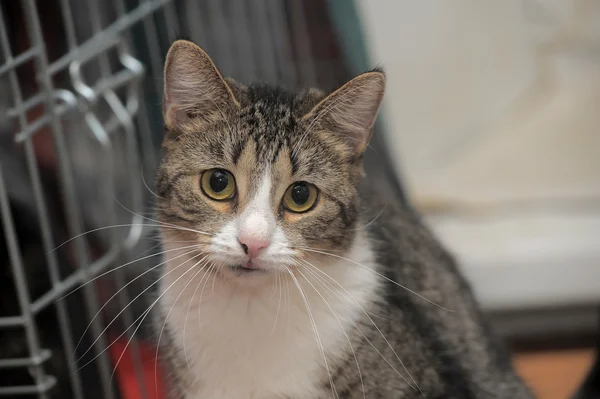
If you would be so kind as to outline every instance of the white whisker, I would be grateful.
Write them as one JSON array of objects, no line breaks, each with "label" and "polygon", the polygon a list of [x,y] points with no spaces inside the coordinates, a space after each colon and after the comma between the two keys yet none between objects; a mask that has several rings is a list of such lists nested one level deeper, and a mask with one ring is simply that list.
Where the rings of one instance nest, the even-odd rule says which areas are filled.
[{"label": "white whisker", "polygon": [[141,173],[140,173],[143,184],[148,191],[155,197],[161,199],[159,198],[163,198],[162,197],[155,193],[148,185],[145,179],[144,174],[142,171]]},{"label": "white whisker", "polygon": [[59,249],[70,242],[88,234],[112,228],[127,227],[140,226],[147,227],[151,227],[170,228],[176,230],[191,232],[202,235],[212,236],[213,234],[208,233],[180,226],[174,225],[167,225],[159,224],[155,225],[143,223],[131,223],[127,224],[120,224],[101,227],[93,229],[87,231],[77,235],[65,241],[48,252],[51,253]]},{"label": "white whisker", "polygon": [[[75,288],[68,293],[61,297],[55,301],[59,301],[65,298],[87,285],[102,277],[107,275],[126,266],[130,265],[134,263],[170,252],[178,250],[183,250],[191,248],[196,248],[200,249],[201,245],[192,245],[190,246],[182,247],[174,249],[168,250],[163,251],[140,258],[134,260],[126,263],[117,267],[111,269],[87,281],[83,284]],[[156,265],[159,266],[165,263],[165,262]],[[148,270],[149,271],[155,269],[154,267]],[[137,277],[141,277],[144,273]],[[107,302],[111,300],[109,299]]]},{"label": "white whisker", "polygon": [[[394,372],[408,384],[411,388],[416,390],[421,388],[415,388],[391,363],[379,350],[363,332],[358,326],[355,322],[352,322],[354,326],[359,332],[362,336],[370,345],[376,352],[390,367]],[[327,284],[327,281],[320,277],[313,271],[313,277],[317,278],[321,283],[323,287],[329,290],[329,292],[336,296],[340,294],[341,292],[331,285]],[[349,298],[356,302],[353,296],[348,292],[347,294]],[[365,309],[358,305],[363,312],[367,313]],[[371,319],[372,324],[378,329],[378,328]],[[398,359],[403,367],[405,367],[399,359]],[[309,269],[305,269],[305,271],[310,271]],[[313,267],[315,266],[309,265]]]},{"label": "white whisker", "polygon": [[213,236],[213,234],[179,226],[175,224],[164,222],[138,214],[132,211],[126,207],[115,198],[115,201],[123,208],[132,214],[132,215],[137,216],[145,220],[158,224],[162,226],[171,227],[181,230],[185,230],[193,232],[199,234],[204,235]]},{"label": "white whisker", "polygon": [[403,285],[372,269],[360,263],[350,259],[334,254],[322,251],[306,248],[308,247],[296,247],[296,248],[311,252],[317,253],[333,257],[350,262],[363,268],[390,282],[403,289],[413,294],[437,307],[449,312],[454,312],[453,310],[445,308],[445,307],[431,300],[411,289]]},{"label": "white whisker", "polygon": [[[154,270],[168,261],[164,261],[160,263],[147,270],[143,273],[137,276],[122,287],[117,291],[107,300],[105,302],[92,319],[82,334],[74,350],[73,356],[75,354],[87,332],[91,326],[96,317],[100,315],[102,311],[110,302],[113,299],[123,290],[128,286],[146,274]],[[100,335],[104,333],[116,319],[129,305],[127,305],[106,327],[104,331]],[[173,259],[187,255],[196,251],[194,249],[179,255]],[[138,297],[146,291],[144,291],[130,302],[130,304],[138,298]],[[99,338],[91,345],[93,346],[95,343]],[[82,356],[83,356],[88,352],[86,351]],[[94,281],[94,279],[87,283]],[[126,264],[120,267],[128,265]],[[101,277],[100,275],[96,279]]]},{"label": "white whisker", "polygon": [[275,330],[280,310],[282,299],[282,281],[281,283],[282,276],[278,273],[276,276],[276,284],[279,288],[279,299],[276,314],[273,325],[271,334],[273,334]]},{"label": "white whisker", "polygon": [[[366,394],[363,379],[362,374],[358,360],[354,349],[350,339],[341,321],[333,309],[325,298],[321,293],[303,273],[300,269],[296,269],[304,278],[321,298],[329,309],[337,321],[349,345],[355,361],[361,384],[363,394],[363,398],[366,398]],[[307,271],[309,269],[304,269]]]},{"label": "white whisker", "polygon": [[[121,314],[125,312],[128,307],[136,300],[158,283],[162,278],[166,277],[169,273],[182,266],[190,260],[188,259],[170,271],[166,273],[158,279],[153,283],[147,287],[134,298],[129,302],[129,304],[122,308],[117,314],[106,326],[96,339],[95,339],[87,350],[75,360],[76,363],[80,361],[93,347],[98,341],[101,337],[110,327],[118,318]],[[126,287],[120,288],[122,289]]]},{"label": "white whisker", "polygon": [[279,277],[279,273],[278,272],[275,276],[275,279],[273,281],[273,289],[270,297],[272,300],[275,295],[277,287],[277,282]]},{"label": "white whisker", "polygon": [[[196,287],[190,300],[184,321],[183,334],[183,341],[184,355],[188,369],[190,371],[189,359],[187,355],[186,342],[185,344],[186,338],[186,329],[188,317],[191,307],[194,302],[194,299],[197,292],[205,277],[206,277],[210,274],[206,273],[201,278]],[[210,254],[207,257],[207,263],[210,263],[210,258],[209,260]],[[201,304],[201,297],[199,302]]]},{"label": "white whisker", "polygon": [[327,113],[330,110],[336,106],[341,104],[345,104],[353,100],[346,98],[348,94],[353,93],[362,89],[366,85],[364,82],[363,84],[359,84],[355,87],[348,89],[345,96],[340,96],[336,98],[329,104],[321,110],[317,115],[311,122],[303,134],[300,138],[292,151],[292,155],[295,155],[299,149],[303,141],[306,137],[318,123]]},{"label": "white whisker", "polygon": [[322,274],[329,279],[344,291],[348,296],[362,311],[376,329],[382,338],[386,343],[400,364],[414,384],[415,384],[416,388],[400,373],[396,369],[381,353],[371,342],[361,330],[355,325],[359,331],[371,345],[403,380],[412,388],[422,392],[420,388],[408,370],[391,344],[377,325],[369,315],[362,305],[358,302],[350,292],[332,277],[328,274],[305,260],[302,261],[306,264],[311,267],[316,271]]},{"label": "white whisker", "polygon": [[[178,301],[181,296],[194,279],[202,272],[206,265],[207,256],[202,258],[191,267],[191,269],[195,268],[199,266],[199,268],[181,290],[174,301],[165,317],[165,319],[161,328],[157,342],[157,345],[155,357],[158,359],[158,354],[160,346],[161,338],[168,320],[168,318]],[[156,385],[158,380],[157,375],[157,362],[155,362],[154,373],[155,383]]]},{"label": "white whisker", "polygon": [[291,299],[292,301],[291,295],[292,295],[290,286],[289,281],[291,280],[287,279],[286,280],[286,292],[287,312],[287,320],[286,337],[288,333],[289,335],[289,330],[291,323]]},{"label": "white whisker", "polygon": [[216,277],[216,269],[214,269],[214,267],[208,271],[206,280],[205,281],[201,290],[200,295],[198,310],[197,314],[198,322],[198,327],[200,332],[202,331],[201,316],[202,303],[203,293],[206,286],[210,277],[210,274],[214,271]]},{"label": "white whisker", "polygon": [[[81,371],[80,370],[93,362],[99,357],[132,328],[139,321],[138,325],[134,331],[131,338],[134,336],[137,331],[142,324],[145,318],[150,312],[151,310],[167,291],[180,279],[188,273],[192,269],[188,269],[172,284],[168,287],[164,291],[141,315],[137,317],[130,326],[122,332],[119,336],[114,339],[112,343],[107,346],[103,351],[96,355],[90,360],[76,370],[75,372]],[[182,264],[173,269],[160,278],[164,277],[170,272],[183,265],[183,262]],[[127,344],[123,352],[123,353],[127,350]],[[131,339],[127,342],[131,342]]]},{"label": "white whisker", "polygon": [[212,296],[214,300],[214,290],[216,278],[217,274],[215,269],[215,272],[213,276],[212,287],[211,286]]},{"label": "white whisker", "polygon": [[331,387],[333,396],[335,399],[337,396],[337,394],[329,368],[326,357],[325,353],[315,321],[307,298],[301,286],[291,270],[286,265],[286,270],[294,282],[301,296],[308,314],[318,346],[323,358],[325,367],[327,372]]},{"label": "white whisker", "polygon": [[365,230],[379,218],[383,213],[388,205],[389,204],[385,204],[382,208],[372,220],[365,224],[361,226],[354,229],[354,231]]}]

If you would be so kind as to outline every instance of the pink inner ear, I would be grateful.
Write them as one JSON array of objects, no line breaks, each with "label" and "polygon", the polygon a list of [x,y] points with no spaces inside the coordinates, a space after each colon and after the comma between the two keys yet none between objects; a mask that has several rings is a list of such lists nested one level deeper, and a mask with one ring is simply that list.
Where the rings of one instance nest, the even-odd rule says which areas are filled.
[{"label": "pink inner ear", "polygon": [[165,100],[163,106],[163,110],[166,126],[172,126],[176,124],[181,121],[181,114],[171,102],[167,100],[168,96],[165,94]]},{"label": "pink inner ear", "polygon": [[181,40],[174,43],[169,51],[165,65],[164,82],[164,101],[163,110],[167,126],[174,126],[192,118],[208,116],[218,113],[224,115],[224,110],[237,104],[229,88],[210,58],[203,50],[193,43]]},{"label": "pink inner ear", "polygon": [[169,95],[167,86],[164,88],[163,101],[163,111],[166,113],[172,104],[171,96]]},{"label": "pink inner ear", "polygon": [[168,125],[172,124],[170,122],[173,118],[176,115],[170,115],[173,111],[172,106],[172,102],[168,92],[166,85],[164,89],[163,102],[163,112],[165,119],[166,124]]},{"label": "pink inner ear", "polygon": [[170,95],[167,86],[165,89],[163,104],[163,111],[165,122],[167,126],[173,126],[179,123],[185,122],[190,119],[190,115],[184,110],[183,110],[177,106],[177,102],[173,101],[173,94]]},{"label": "pink inner ear", "polygon": [[364,151],[370,139],[373,127],[383,96],[385,88],[385,76],[379,72],[368,72],[355,78],[330,95],[319,104],[309,114],[313,118],[327,120],[335,126],[336,134],[343,139],[358,153]]}]

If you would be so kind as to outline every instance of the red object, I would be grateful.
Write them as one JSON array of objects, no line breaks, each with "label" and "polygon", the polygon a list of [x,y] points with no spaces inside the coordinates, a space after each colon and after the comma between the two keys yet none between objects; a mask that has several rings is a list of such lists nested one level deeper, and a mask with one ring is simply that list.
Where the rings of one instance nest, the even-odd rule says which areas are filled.
[{"label": "red object", "polygon": [[[112,362],[116,365],[116,369],[115,373],[120,391],[123,399],[143,399],[136,375],[132,355],[131,345],[127,346],[127,339],[118,339],[110,346],[110,351]],[[154,348],[146,343],[139,342],[140,355],[142,364],[142,371],[144,378],[148,399],[165,399],[164,388],[160,366],[156,360]]]}]

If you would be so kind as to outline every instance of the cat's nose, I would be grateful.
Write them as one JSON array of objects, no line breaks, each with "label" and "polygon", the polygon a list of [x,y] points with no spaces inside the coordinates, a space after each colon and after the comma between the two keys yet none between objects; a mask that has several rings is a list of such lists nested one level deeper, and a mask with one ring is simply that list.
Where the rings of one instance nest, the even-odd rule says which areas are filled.
[{"label": "cat's nose", "polygon": [[238,239],[243,249],[246,254],[250,255],[251,258],[254,258],[258,256],[260,251],[269,246],[270,242],[269,240],[263,239],[256,237],[248,237],[240,236]]}]

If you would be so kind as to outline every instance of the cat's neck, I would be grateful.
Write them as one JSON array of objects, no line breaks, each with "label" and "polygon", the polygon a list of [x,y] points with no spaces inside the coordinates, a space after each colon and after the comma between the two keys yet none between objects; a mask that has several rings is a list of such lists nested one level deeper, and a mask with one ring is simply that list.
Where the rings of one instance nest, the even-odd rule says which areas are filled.
[{"label": "cat's neck", "polygon": [[343,345],[348,346],[346,331],[355,331],[354,324],[366,309],[376,289],[375,261],[369,240],[359,233],[351,250],[343,255],[325,256],[320,258],[331,258],[329,263],[298,268],[292,274],[282,273],[267,285],[243,287],[205,270],[186,278],[185,270],[175,270],[182,260],[171,259],[161,285],[161,308],[175,351],[184,356],[184,362],[189,362],[192,380],[197,378],[194,391],[210,397],[250,397],[255,389],[268,390],[274,394],[293,393],[296,389],[306,395],[306,384],[315,382],[314,373],[324,373],[323,351],[327,354],[330,366]]}]

